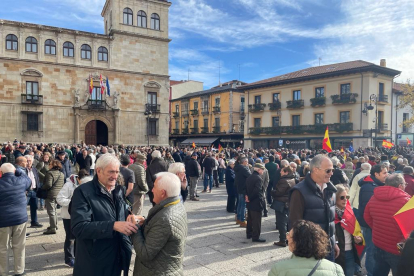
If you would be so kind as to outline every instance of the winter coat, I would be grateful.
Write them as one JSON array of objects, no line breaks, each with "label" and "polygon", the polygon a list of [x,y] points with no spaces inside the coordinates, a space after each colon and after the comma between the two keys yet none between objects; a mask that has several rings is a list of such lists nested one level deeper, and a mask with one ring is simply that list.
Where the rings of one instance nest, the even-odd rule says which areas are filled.
[{"label": "winter coat", "polygon": [[204,172],[205,174],[212,175],[213,173],[213,171],[216,165],[216,161],[212,157],[208,156],[203,160],[203,164]]},{"label": "winter coat", "polygon": [[71,173],[72,174],[70,162],[69,162],[68,158],[64,157],[66,158],[62,161],[60,161],[62,165],[62,167],[61,171],[64,175],[64,177],[65,179],[69,177],[70,177]]},{"label": "winter coat", "polygon": [[412,196],[414,195],[414,176],[407,174],[403,174],[406,184],[405,192]]},{"label": "winter coat", "polygon": [[68,210],[74,190],[81,184],[91,181],[93,179],[91,176],[87,176],[83,178],[78,184],[75,176],[77,175],[72,174],[67,180],[66,178],[66,182],[63,187],[59,192],[56,198],[57,203],[62,206],[61,209],[61,215],[62,219],[70,219],[70,215]]},{"label": "winter coat", "polygon": [[199,166],[198,162],[195,159],[191,158],[192,159],[188,161],[185,166],[186,174],[191,177],[200,177],[198,165]]},{"label": "winter coat", "polygon": [[182,162],[182,159],[179,152],[177,151],[175,152],[174,152],[172,156],[175,162]]},{"label": "winter coat", "polygon": [[333,185],[341,184],[345,184],[349,181],[348,180],[344,172],[339,168],[335,166],[334,165],[334,170],[332,175],[330,179],[330,180]]},{"label": "winter coat", "polygon": [[136,234],[132,235],[132,240],[136,255],[134,269],[134,276],[183,275],[183,265],[184,252],[187,234],[187,215],[183,204],[181,204],[178,196],[168,198],[155,205],[149,212],[143,226],[141,226]]},{"label": "winter coat", "polygon": [[251,174],[249,168],[237,163],[234,168],[235,176],[235,182],[237,193],[245,195],[246,193],[246,180]]},{"label": "winter coat", "polygon": [[350,199],[350,203],[353,208],[358,209],[359,207],[359,199],[360,187],[358,184],[359,180],[369,175],[370,175],[370,170],[362,170],[361,172],[354,177],[349,193]]},{"label": "winter coat", "polygon": [[133,192],[134,195],[139,195],[146,194],[149,190],[146,180],[146,171],[144,165],[143,165],[139,163],[130,164],[128,168],[134,172],[135,180]]},{"label": "winter coat", "polygon": [[44,179],[46,174],[49,170],[49,163],[41,162],[40,161],[36,167],[37,171],[38,169],[39,176],[39,180],[42,185],[44,183]]},{"label": "winter coat", "polygon": [[278,201],[287,203],[288,201],[288,197],[290,189],[296,185],[294,176],[291,173],[290,175],[286,175],[282,176],[278,183],[273,187],[271,194],[273,199]]},{"label": "winter coat", "polygon": [[72,199],[71,208],[71,225],[72,231],[76,239],[76,260],[73,272],[73,276],[120,276],[121,270],[128,271],[132,254],[132,246],[129,237],[113,230],[115,221],[125,221],[128,214],[126,211],[126,204],[123,186],[117,185],[111,193],[112,199],[107,193],[99,182],[96,174],[92,181],[86,183],[81,185],[75,189]]},{"label": "winter coat", "polygon": [[262,175],[261,176],[263,180],[263,186],[264,190],[266,190],[269,184],[269,174],[267,169],[264,169],[264,171]]},{"label": "winter coat", "polygon": [[359,223],[362,227],[369,227],[369,225],[365,222],[364,215],[366,205],[367,205],[374,193],[374,189],[377,187],[385,185],[382,183],[373,176],[369,175],[359,181],[358,184],[360,186],[359,203],[358,209],[357,216],[356,216]]},{"label": "winter coat", "polygon": [[2,199],[0,201],[0,210],[3,210],[0,213],[0,228],[14,226],[22,224],[28,221],[27,210],[26,211],[27,201],[25,192],[29,189],[31,185],[31,181],[29,177],[20,169],[16,169],[16,173],[4,173],[0,179],[0,194]]},{"label": "winter coat", "polygon": [[79,169],[84,169],[89,173],[92,163],[92,159],[88,154],[84,159],[83,155],[78,158],[80,159],[77,159],[77,163],[79,164]]},{"label": "winter coat", "polygon": [[[291,259],[284,260],[280,261],[273,265],[271,269],[268,274],[268,276],[308,276],[309,274],[315,266],[318,261],[314,258],[298,257],[292,254]],[[339,265],[325,259],[322,259],[320,264],[318,268],[312,276],[345,276],[343,270]]]},{"label": "winter coat", "polygon": [[169,167],[172,163],[176,163],[175,162],[173,158],[164,158],[165,163],[166,161],[167,167],[168,169]]},{"label": "winter coat", "polygon": [[372,240],[375,245],[376,246],[392,254],[396,255],[400,254],[396,244],[403,241],[404,237],[397,223],[394,218],[394,216],[411,198],[409,194],[398,188],[390,186],[384,186],[375,188],[373,196],[365,208],[364,217],[365,221],[372,230]]},{"label": "winter coat", "polygon": [[234,169],[233,169],[229,166],[227,166],[225,173],[226,188],[229,184],[230,187],[230,185],[234,186],[235,178],[235,174]]},{"label": "winter coat", "polygon": [[277,164],[273,162],[270,162],[265,164],[265,168],[268,170],[269,176],[269,181],[270,185],[273,185],[274,180],[276,176],[276,173],[278,169],[278,165]]},{"label": "winter coat", "polygon": [[154,158],[151,163],[148,167],[146,171],[146,177],[147,183],[149,190],[152,190],[153,186],[154,188],[155,178],[156,180],[155,175],[160,172],[164,172],[168,171],[167,165],[165,161],[161,158],[157,158]]},{"label": "winter coat", "polygon": [[47,194],[47,199],[56,199],[57,195],[64,185],[65,181],[65,178],[63,173],[56,169],[51,169],[46,173],[44,182],[41,188],[45,190],[49,190]]},{"label": "winter coat", "polygon": [[264,197],[263,180],[260,174],[256,171],[254,171],[246,180],[246,194],[248,198],[248,201],[246,205],[249,210],[254,211],[260,212],[266,208],[265,203]]}]

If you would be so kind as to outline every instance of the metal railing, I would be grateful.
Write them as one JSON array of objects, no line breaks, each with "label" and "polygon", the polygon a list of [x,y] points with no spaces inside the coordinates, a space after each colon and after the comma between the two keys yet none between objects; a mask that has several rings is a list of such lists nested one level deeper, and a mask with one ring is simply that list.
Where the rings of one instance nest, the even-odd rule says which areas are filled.
[{"label": "metal railing", "polygon": [[21,103],[24,104],[29,104],[42,105],[43,103],[43,95],[39,95],[25,94],[21,94]]},{"label": "metal railing", "polygon": [[104,100],[99,100],[89,99],[87,103],[88,107],[88,109],[95,110],[102,110],[106,109],[106,101]]},{"label": "metal railing", "polygon": [[300,100],[295,100],[287,101],[287,108],[292,108],[292,109],[296,108],[300,108],[304,107],[304,100],[302,99]]}]

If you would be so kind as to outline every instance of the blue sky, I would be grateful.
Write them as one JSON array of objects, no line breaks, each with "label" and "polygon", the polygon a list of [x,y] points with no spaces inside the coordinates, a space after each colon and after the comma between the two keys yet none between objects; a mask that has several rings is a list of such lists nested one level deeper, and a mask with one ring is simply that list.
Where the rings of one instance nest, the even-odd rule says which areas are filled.
[{"label": "blue sky", "polygon": [[[169,71],[172,79],[177,80],[187,79],[190,69],[190,79],[204,82],[204,88],[209,88],[219,83],[219,65],[221,82],[239,78],[247,83],[318,65],[320,56],[322,65],[339,62],[361,59],[378,64],[381,58],[387,59],[387,66],[404,72],[396,81],[414,80],[414,1],[410,0],[393,1],[389,0],[195,0],[171,0],[170,17],[170,56]],[[0,19],[6,19],[101,33],[103,32],[103,21],[100,15],[105,0],[1,0]]]}]

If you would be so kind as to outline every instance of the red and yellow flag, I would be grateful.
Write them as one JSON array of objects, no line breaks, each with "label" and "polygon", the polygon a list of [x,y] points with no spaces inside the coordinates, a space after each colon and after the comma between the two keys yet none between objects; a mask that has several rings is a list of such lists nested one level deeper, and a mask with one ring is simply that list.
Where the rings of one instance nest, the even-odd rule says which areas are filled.
[{"label": "red and yellow flag", "polygon": [[193,149],[194,148],[196,147],[195,142],[192,143],[192,144]]},{"label": "red and yellow flag", "polygon": [[388,140],[383,140],[382,146],[386,148],[390,148],[394,147],[394,144],[390,142],[386,141]]},{"label": "red and yellow flag", "polygon": [[356,243],[356,248],[358,252],[359,255],[362,254],[365,245],[365,241],[363,237],[359,223],[356,218],[353,211],[349,201],[348,199],[347,202],[345,210],[341,220],[339,220],[339,218],[336,213],[335,218],[335,224],[337,223],[341,223],[341,227],[350,233],[351,235],[355,236],[359,236],[363,239],[363,244],[361,245],[357,245]]},{"label": "red and yellow flag", "polygon": [[93,88],[93,81],[92,74],[90,74],[90,81],[89,90],[90,94],[92,94]]},{"label": "red and yellow flag", "polygon": [[414,214],[414,197],[412,197],[394,216],[394,218],[399,226],[405,238],[407,239],[412,231],[414,230],[414,218],[413,220]]},{"label": "red and yellow flag", "polygon": [[327,126],[325,133],[325,135],[323,141],[322,147],[323,149],[329,151],[327,152],[332,152],[332,149],[329,137],[328,128]]},{"label": "red and yellow flag", "polygon": [[344,149],[342,145],[340,152],[343,153],[344,151]]},{"label": "red and yellow flag", "polygon": [[411,141],[407,138],[409,137],[406,138],[407,141],[407,145],[411,145]]},{"label": "red and yellow flag", "polygon": [[102,75],[100,75],[100,81],[101,93],[103,96],[105,89],[105,88]]},{"label": "red and yellow flag", "polygon": [[223,149],[224,148],[220,145],[222,144],[219,144],[218,149],[220,153]]}]

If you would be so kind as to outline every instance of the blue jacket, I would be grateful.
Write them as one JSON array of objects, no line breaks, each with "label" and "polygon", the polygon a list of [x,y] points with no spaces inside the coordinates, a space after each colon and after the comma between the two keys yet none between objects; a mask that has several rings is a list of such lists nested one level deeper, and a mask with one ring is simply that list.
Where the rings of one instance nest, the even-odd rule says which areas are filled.
[{"label": "blue jacket", "polygon": [[361,226],[364,227],[368,228],[369,226],[366,222],[364,218],[364,216],[365,208],[374,193],[374,189],[379,186],[385,185],[373,176],[369,175],[358,181],[358,185],[362,188],[360,188],[359,197],[359,206],[356,218]]},{"label": "blue jacket", "polygon": [[5,173],[0,179],[0,193],[1,197],[0,204],[0,210],[3,210],[0,213],[0,228],[14,226],[19,225],[25,223],[28,219],[26,207],[27,205],[27,201],[25,193],[29,188],[31,184],[31,180],[20,169],[16,169],[16,173]]},{"label": "blue jacket", "polygon": [[61,171],[64,175],[65,176],[65,180],[70,177],[71,173],[72,174],[71,170],[71,166],[69,161],[68,158],[65,157],[64,161],[61,161],[62,167]]}]

